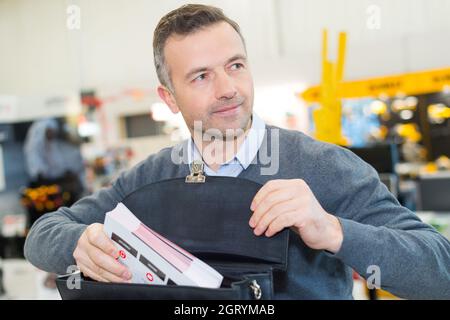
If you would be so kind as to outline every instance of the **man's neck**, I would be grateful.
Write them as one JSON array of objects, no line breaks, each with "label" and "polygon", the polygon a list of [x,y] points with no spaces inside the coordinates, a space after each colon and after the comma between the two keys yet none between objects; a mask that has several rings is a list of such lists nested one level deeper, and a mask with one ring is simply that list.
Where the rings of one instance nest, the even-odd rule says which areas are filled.
[{"label": "man's neck", "polygon": [[196,135],[193,135],[193,140],[197,148],[201,155],[203,160],[210,169],[216,172],[218,171],[221,165],[228,162],[234,158],[238,152],[245,140],[251,128],[253,119],[250,119],[246,129],[243,133],[236,137],[223,140],[215,139],[203,141],[203,137],[197,137],[202,139],[196,139]]}]

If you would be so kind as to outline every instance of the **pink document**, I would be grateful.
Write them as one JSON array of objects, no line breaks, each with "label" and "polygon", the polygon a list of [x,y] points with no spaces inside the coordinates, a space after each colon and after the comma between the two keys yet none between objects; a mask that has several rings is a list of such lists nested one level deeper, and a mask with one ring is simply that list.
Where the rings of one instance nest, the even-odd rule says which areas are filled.
[{"label": "pink document", "polygon": [[135,215],[120,202],[117,207],[112,211],[106,214],[104,227],[106,232],[120,250],[120,254],[119,261],[128,267],[133,275],[132,282],[137,283],[160,284],[164,285],[171,284],[217,288],[221,285],[223,278],[218,272],[185,250],[173,243],[144,224],[134,216]]}]

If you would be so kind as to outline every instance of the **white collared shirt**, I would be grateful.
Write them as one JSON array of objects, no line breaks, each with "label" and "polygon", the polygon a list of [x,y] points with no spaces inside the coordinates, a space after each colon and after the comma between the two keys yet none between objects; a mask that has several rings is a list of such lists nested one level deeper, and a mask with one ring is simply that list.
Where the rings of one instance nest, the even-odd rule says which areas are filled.
[{"label": "white collared shirt", "polygon": [[[265,132],[265,122],[253,112],[252,125],[244,141],[240,147],[234,158],[220,166],[216,173],[205,162],[204,170],[205,174],[211,176],[222,176],[237,177],[242,171],[247,169],[257,155],[258,151],[262,144]],[[190,164],[194,160],[202,160],[202,157],[192,138],[188,140],[188,160]]]}]

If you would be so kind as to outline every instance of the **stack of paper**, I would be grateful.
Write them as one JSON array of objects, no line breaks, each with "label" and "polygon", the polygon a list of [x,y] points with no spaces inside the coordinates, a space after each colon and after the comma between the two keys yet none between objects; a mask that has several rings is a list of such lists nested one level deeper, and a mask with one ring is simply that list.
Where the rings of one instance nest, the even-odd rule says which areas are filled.
[{"label": "stack of paper", "polygon": [[219,273],[208,265],[173,243],[163,237],[145,225],[123,204],[119,203],[113,211],[107,213],[105,220],[104,227],[107,234],[113,241],[119,250],[120,256],[118,260],[123,264],[128,267],[133,276],[131,280],[132,283],[138,283],[164,285],[171,284],[212,288],[219,288],[222,282],[223,278]]}]

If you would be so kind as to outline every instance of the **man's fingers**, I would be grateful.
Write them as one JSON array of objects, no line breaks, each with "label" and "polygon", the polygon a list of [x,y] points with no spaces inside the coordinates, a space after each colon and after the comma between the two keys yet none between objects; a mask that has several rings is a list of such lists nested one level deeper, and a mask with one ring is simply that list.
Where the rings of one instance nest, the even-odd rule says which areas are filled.
[{"label": "man's fingers", "polygon": [[270,193],[257,205],[253,214],[249,222],[250,226],[253,228],[258,225],[260,220],[267,212],[280,203],[293,199],[295,195],[291,191],[287,189],[276,189]]},{"label": "man's fingers", "polygon": [[81,262],[78,266],[78,267],[84,276],[97,281],[102,282],[111,282],[106,279],[102,277],[95,272],[90,268],[84,264],[82,263]]},{"label": "man's fingers", "polygon": [[269,225],[265,234],[267,237],[271,237],[286,228],[290,227],[294,225],[297,218],[298,212],[296,211],[290,211],[276,217]]},{"label": "man's fingers", "polygon": [[[98,265],[90,258],[88,254],[83,254],[83,253],[78,255],[77,264],[85,267],[89,269],[90,274],[92,274],[95,276],[105,280],[109,282],[114,282],[118,283],[122,282],[126,282],[126,280],[120,277],[119,277]],[[107,255],[103,254],[107,257],[109,257]]]},{"label": "man's fingers", "polygon": [[88,230],[87,236],[89,243],[115,259],[118,258],[119,254],[118,250],[115,246],[111,239],[110,240],[104,231],[103,226],[99,224],[92,228]]},{"label": "man's fingers", "polygon": [[296,209],[298,205],[298,201],[291,199],[293,200],[281,202],[275,205],[266,212],[260,219],[255,226],[254,233],[258,236],[264,233],[273,220],[279,216]]},{"label": "man's fingers", "polygon": [[91,247],[87,252],[90,260],[99,268],[99,271],[103,277],[116,282],[119,281],[121,282],[131,280],[131,274],[128,269],[128,268],[118,262],[117,260],[106,254],[101,250],[95,247]]},{"label": "man's fingers", "polygon": [[81,236],[74,251],[73,255],[81,271],[88,276],[95,280],[105,282],[127,282],[133,277],[129,271],[128,268],[118,262],[117,259],[119,256],[119,251],[111,240],[109,239],[104,231],[104,225],[96,223],[89,226]]},{"label": "man's fingers", "polygon": [[254,211],[257,207],[260,202],[271,192],[284,186],[285,186],[288,180],[272,180],[268,182],[257,192],[257,193],[254,198],[251,205],[251,210]]}]

